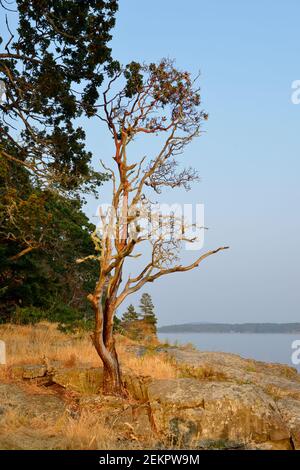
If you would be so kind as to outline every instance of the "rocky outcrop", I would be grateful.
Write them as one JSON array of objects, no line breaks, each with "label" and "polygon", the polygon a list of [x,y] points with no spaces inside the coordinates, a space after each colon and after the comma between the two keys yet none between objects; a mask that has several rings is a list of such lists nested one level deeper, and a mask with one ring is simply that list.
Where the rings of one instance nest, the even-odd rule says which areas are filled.
[{"label": "rocky outcrop", "polygon": [[282,416],[288,427],[291,437],[291,441],[295,449],[296,450],[300,450],[300,401],[289,398],[277,401],[278,408]]},{"label": "rocky outcrop", "polygon": [[[59,440],[56,435],[48,436],[46,440],[42,433],[37,429],[31,429],[30,424],[38,421],[40,426],[54,426],[61,418],[65,410],[65,404],[60,398],[51,394],[37,394],[27,393],[15,384],[0,384],[0,450],[5,450],[14,449],[19,450],[42,449],[50,449],[59,448]],[[11,418],[15,431],[11,433],[10,423]]]},{"label": "rocky outcrop", "polygon": [[283,419],[274,400],[258,388],[252,385],[239,385],[226,382],[208,382],[183,378],[179,379],[157,381],[149,385],[148,389],[150,405],[155,425],[159,433],[167,435],[172,443],[197,448],[205,441],[230,441],[239,444],[264,444],[272,448],[285,449],[291,449],[290,434],[287,424]]},{"label": "rocky outcrop", "polygon": [[[99,368],[84,366],[71,367],[67,368],[57,366],[48,368],[43,365],[16,365],[11,367],[11,374],[14,378],[28,380],[39,379],[43,378],[44,381],[38,383],[56,384],[68,390],[87,395],[100,394],[103,381],[103,369]],[[147,387],[152,378],[145,376],[138,376],[131,371],[123,369],[122,377],[123,383],[130,397],[140,402],[144,403],[148,401]]]},{"label": "rocky outcrop", "polygon": [[86,410],[99,414],[101,416],[101,420],[111,429],[117,433],[125,434],[130,439],[144,439],[149,440],[149,438],[153,433],[153,426],[150,407],[148,403],[142,403],[129,401],[125,398],[110,396],[84,396],[79,400],[80,408]]},{"label": "rocky outcrop", "polygon": [[20,416],[25,416],[29,418],[33,418],[37,417],[41,419],[47,419],[48,422],[52,420],[54,421],[61,417],[65,407],[63,401],[56,396],[49,394],[28,394],[15,384],[0,384],[0,404],[2,412],[2,416],[8,411],[12,409]]},{"label": "rocky outcrop", "polygon": [[17,378],[28,379],[34,379],[43,377],[46,375],[47,369],[45,365],[16,365],[11,367],[11,372],[13,376]]},{"label": "rocky outcrop", "polygon": [[[101,390],[103,375],[101,368],[83,367],[60,368],[58,364],[54,366],[14,366],[11,371],[14,377],[39,383],[56,384],[68,390],[74,391],[81,395],[79,402],[80,408],[88,408],[100,414],[103,421],[112,429],[128,433],[129,438],[148,440],[150,435],[157,436],[157,442],[164,442],[163,446],[177,446],[196,448],[246,448],[269,449],[300,449],[300,377],[296,370],[290,367],[278,364],[271,364],[245,359],[233,354],[203,352],[176,348],[160,348],[160,352],[166,355],[178,371],[178,378],[157,380],[150,377],[142,377],[129,370],[123,370],[123,382],[128,394],[127,400],[101,396]],[[7,407],[0,388],[0,412]],[[45,413],[51,413],[51,400],[46,399]],[[19,392],[15,391],[12,396],[15,401]],[[38,404],[36,408],[37,412],[43,412]],[[20,394],[20,404],[24,398]],[[147,352],[144,348],[139,354]]]},{"label": "rocky outcrop", "polygon": [[[211,352],[203,352],[195,350],[186,350],[178,348],[168,348],[167,353],[171,361],[175,362],[180,371],[182,376],[195,378],[199,383],[208,382],[218,382],[218,386],[223,388],[226,395],[232,386],[240,386],[247,395],[245,386],[250,386],[261,396],[268,397],[268,413],[264,416],[268,416],[270,404],[275,410],[276,416],[280,416],[289,434],[291,448],[300,449],[299,441],[300,425],[300,376],[296,369],[286,365],[267,363],[243,358],[234,354]],[[272,438],[270,442],[264,441],[266,446],[278,448],[278,439],[274,440],[274,434],[269,434]],[[249,441],[249,435],[246,431],[248,421],[244,419],[245,439]],[[223,416],[223,404],[220,409],[220,416]],[[236,424],[231,424],[234,429]],[[285,446],[286,442],[280,444]]]},{"label": "rocky outcrop", "polygon": [[200,379],[233,381],[234,383],[247,384],[251,383],[257,385],[267,393],[276,398],[290,397],[295,399],[300,400],[300,376],[295,369],[286,365],[266,363],[249,359],[245,359],[239,356],[234,354],[211,352],[191,351],[187,351],[177,348],[170,348],[167,353],[171,359],[177,364],[183,375]]},{"label": "rocky outcrop", "polygon": [[88,394],[99,393],[101,389],[103,378],[103,372],[102,368],[75,367],[73,368],[69,368],[59,369],[54,372],[51,377],[52,382],[57,384],[67,389],[75,391],[81,393]]}]

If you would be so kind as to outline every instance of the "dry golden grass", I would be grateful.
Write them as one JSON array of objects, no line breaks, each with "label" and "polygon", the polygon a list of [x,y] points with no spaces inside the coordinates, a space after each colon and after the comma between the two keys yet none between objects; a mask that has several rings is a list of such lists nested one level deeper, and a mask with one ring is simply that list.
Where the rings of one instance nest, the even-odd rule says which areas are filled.
[{"label": "dry golden grass", "polygon": [[149,376],[156,379],[165,379],[176,378],[178,374],[176,368],[165,358],[163,354],[158,354],[154,355],[150,354],[146,354],[145,356],[139,358],[131,355],[126,357],[127,358],[123,361],[128,369],[134,370],[136,374],[140,375]]},{"label": "dry golden grass", "polygon": [[49,360],[67,362],[71,360],[76,363],[78,361],[84,363],[99,364],[99,360],[95,351],[87,335],[77,336],[72,337],[60,332],[55,324],[42,323],[34,326],[4,325],[0,327],[0,338],[6,342],[7,354],[7,365],[20,364],[32,364],[41,363],[45,355]]},{"label": "dry golden grass", "polygon": [[63,449],[70,450],[92,450],[101,449],[106,450],[117,449],[118,447],[116,435],[113,431],[102,424],[98,414],[86,411],[83,411],[78,420],[70,419],[65,420],[61,425],[61,433],[63,437],[60,444]]},{"label": "dry golden grass", "polygon": [[[49,360],[50,364],[58,362],[64,367],[73,367],[77,365],[89,365],[95,367],[101,366],[101,362],[93,346],[89,335],[85,333],[74,335],[68,335],[58,330],[56,324],[44,323],[33,326],[7,325],[0,325],[0,338],[6,342],[7,354],[7,368],[0,368],[0,377],[5,375],[10,366],[17,364],[39,364],[43,363],[45,357]],[[162,354],[146,353],[143,357],[138,357],[127,347],[134,345],[134,341],[121,335],[117,335],[117,348],[122,366],[135,372],[133,373],[156,378],[173,378],[177,376],[177,370]]]},{"label": "dry golden grass", "polygon": [[[154,437],[151,432],[147,438],[137,439],[133,431],[121,427],[120,431],[107,426],[102,411],[79,406],[75,395],[64,392],[62,396],[66,407],[65,412],[56,422],[37,417],[28,416],[26,412],[21,414],[13,408],[5,412],[1,418],[0,437],[0,449],[120,449],[135,448],[139,449],[152,448],[155,444]],[[41,364],[46,359],[50,364],[71,367],[85,365],[100,367],[101,362],[87,333],[73,335],[65,334],[58,330],[56,324],[42,323],[35,326],[5,325],[0,325],[0,339],[6,341],[7,355],[7,366],[0,366],[0,382],[8,383],[18,379],[13,379],[10,373],[11,366],[18,364]],[[149,376],[157,379],[164,378],[175,378],[178,373],[176,367],[168,361],[164,354],[155,352],[155,348],[150,346],[145,349],[146,353],[139,358],[135,352],[142,346],[119,334],[116,339],[121,365],[127,372],[131,371],[136,375]],[[33,381],[27,382],[19,380],[17,386],[30,396],[38,394],[62,394],[54,388],[42,387]]]},{"label": "dry golden grass", "polygon": [[0,383],[6,381],[6,379],[8,375],[8,367],[3,365],[2,365],[0,367]]},{"label": "dry golden grass", "polygon": [[0,433],[3,434],[7,435],[12,432],[16,432],[18,429],[28,425],[28,421],[24,415],[21,415],[14,410],[15,409],[11,409],[5,412],[4,418],[1,421],[1,429]]},{"label": "dry golden grass", "polygon": [[64,414],[55,424],[36,417],[31,419],[24,415],[19,413],[12,409],[6,412],[4,417],[1,421],[0,437],[1,443],[6,442],[7,448],[36,449],[40,449],[51,448],[67,450],[80,450],[115,449],[120,448],[117,434],[100,422],[99,415],[84,410],[76,420]]}]

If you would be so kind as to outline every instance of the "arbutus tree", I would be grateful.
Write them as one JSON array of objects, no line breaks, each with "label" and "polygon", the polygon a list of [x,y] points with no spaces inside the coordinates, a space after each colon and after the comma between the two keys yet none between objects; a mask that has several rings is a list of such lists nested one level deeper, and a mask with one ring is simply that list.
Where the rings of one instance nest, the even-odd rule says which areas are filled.
[{"label": "arbutus tree", "polygon": [[[192,263],[183,266],[179,261],[179,250],[183,241],[195,242],[195,237],[187,238],[183,227],[181,237],[166,239],[164,232],[165,218],[159,218],[158,227],[150,238],[141,228],[140,221],[142,216],[147,218],[152,212],[151,192],[159,193],[165,188],[187,188],[198,176],[192,168],[180,170],[179,158],[189,143],[200,134],[201,122],[207,118],[207,114],[200,109],[201,102],[196,80],[192,80],[190,73],[178,70],[172,61],[163,59],[160,63],[147,65],[132,63],[112,78],[103,94],[103,102],[98,105],[98,116],[105,124],[112,136],[114,145],[114,154],[112,158],[112,165],[102,164],[112,177],[111,210],[106,213],[100,212],[100,225],[92,236],[97,254],[87,257],[96,259],[99,263],[99,276],[94,292],[88,296],[95,312],[95,329],[92,335],[92,341],[103,363],[104,371],[104,393],[122,394],[121,374],[113,331],[114,317],[117,309],[128,296],[138,291],[146,284],[172,273],[189,271],[197,267],[204,259],[229,247],[221,247],[198,256]],[[156,154],[133,161],[129,154],[132,144],[141,136],[159,140],[160,148]],[[141,255],[135,251],[145,242],[149,242],[151,249],[150,259],[138,274],[123,279],[126,262]],[[77,260],[83,262],[87,258]]]}]

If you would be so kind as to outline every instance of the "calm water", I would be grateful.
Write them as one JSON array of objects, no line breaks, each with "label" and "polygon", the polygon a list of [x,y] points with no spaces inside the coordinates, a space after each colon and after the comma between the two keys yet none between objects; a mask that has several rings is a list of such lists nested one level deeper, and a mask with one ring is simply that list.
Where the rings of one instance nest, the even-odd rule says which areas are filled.
[{"label": "calm water", "polygon": [[[231,334],[223,333],[159,333],[159,339],[162,341],[167,340],[171,343],[177,343],[182,344],[191,343],[200,350],[226,352],[239,354],[241,356],[267,362],[276,362],[290,365],[297,368],[300,373],[300,365],[292,364],[291,357],[293,352],[292,343],[296,340],[300,341],[300,334],[296,335],[284,334],[239,334],[235,333]],[[297,357],[300,358],[300,353]]]}]

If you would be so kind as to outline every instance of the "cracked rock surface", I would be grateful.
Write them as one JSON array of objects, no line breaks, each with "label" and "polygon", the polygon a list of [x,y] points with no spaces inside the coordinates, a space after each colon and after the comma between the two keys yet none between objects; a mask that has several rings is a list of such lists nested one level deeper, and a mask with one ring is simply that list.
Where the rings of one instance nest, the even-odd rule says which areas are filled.
[{"label": "cracked rock surface", "polygon": [[[101,420],[117,433],[129,430],[136,440],[146,442],[149,435],[157,435],[157,442],[164,442],[168,447],[199,448],[243,448],[300,450],[300,376],[295,369],[285,365],[265,363],[243,358],[237,355],[224,353],[195,351],[171,347],[158,350],[156,354],[165,354],[178,370],[178,378],[168,379],[154,379],[150,377],[141,377],[128,370],[123,370],[123,381],[130,398],[110,401],[100,393],[103,376],[101,368],[81,367],[64,368],[57,365],[49,371],[42,365],[15,365],[10,372],[16,381],[34,382],[42,387],[46,384],[77,394],[79,407],[99,414]],[[66,412],[66,405],[62,399],[52,394],[26,394],[18,384],[0,384],[0,423],[11,409],[16,410],[20,416],[43,419],[48,426],[51,421],[55,422]],[[37,444],[29,439],[30,429],[25,436],[15,436],[15,444],[6,442],[6,437],[0,435],[0,448],[36,448]],[[59,445],[53,436],[53,440],[43,444],[43,448],[54,448]]]}]

